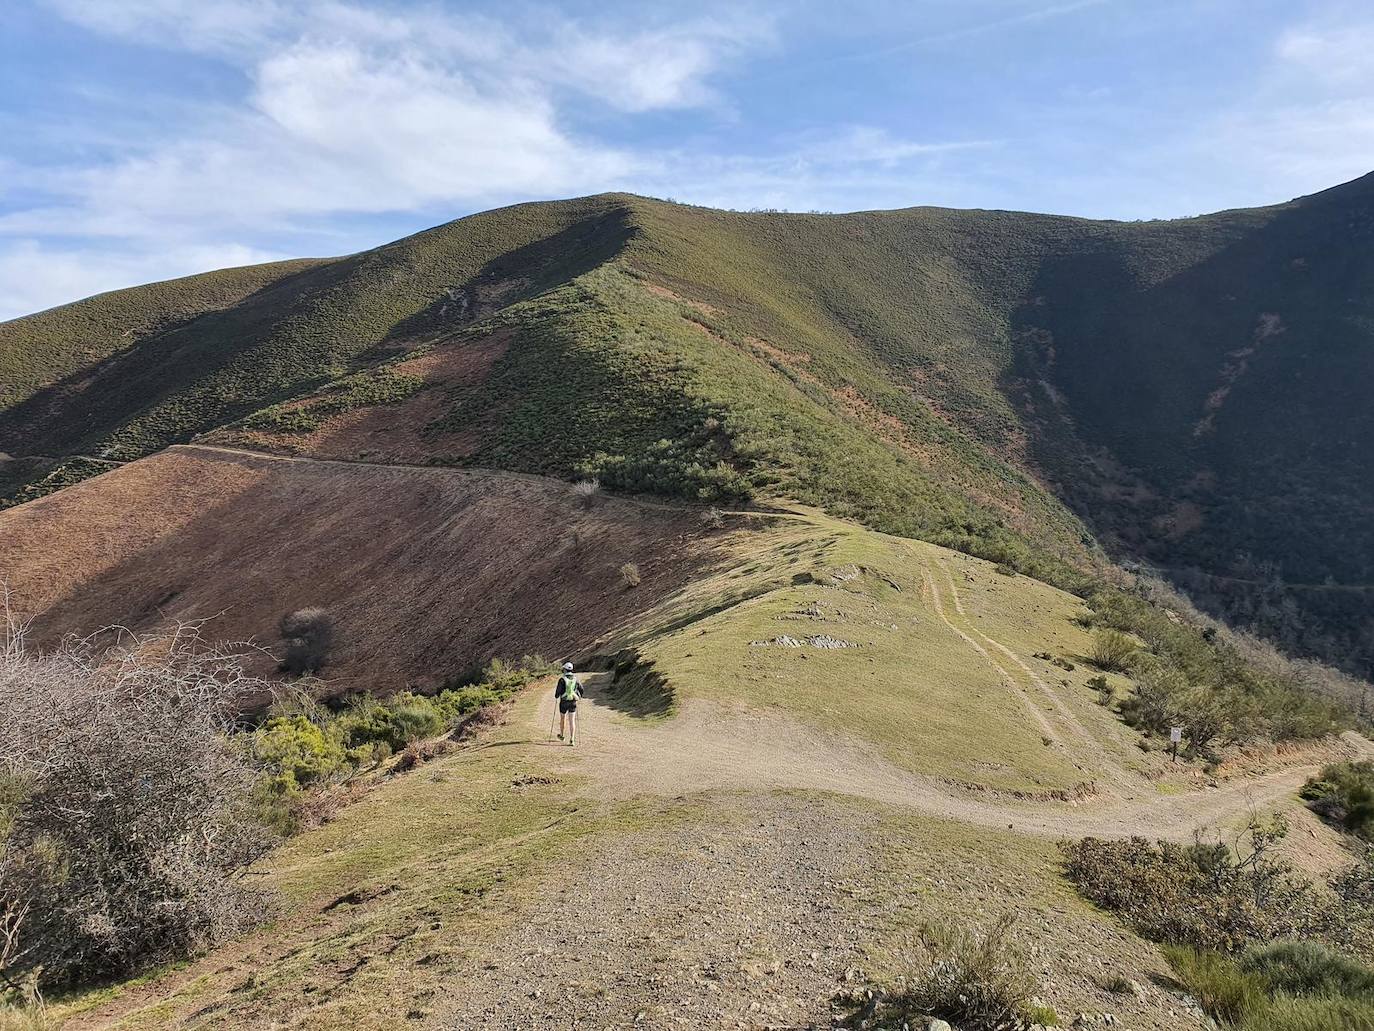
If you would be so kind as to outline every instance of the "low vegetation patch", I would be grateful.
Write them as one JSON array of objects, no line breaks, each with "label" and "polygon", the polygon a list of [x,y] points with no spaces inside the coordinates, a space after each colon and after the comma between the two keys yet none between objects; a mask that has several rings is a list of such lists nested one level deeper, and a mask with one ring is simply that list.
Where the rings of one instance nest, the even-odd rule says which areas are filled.
[{"label": "low vegetation patch", "polygon": [[[1232,641],[1147,598],[1106,586],[1090,594],[1088,601],[1095,633],[1093,662],[1103,669],[1133,669],[1135,690],[1121,702],[1120,710],[1126,721],[1149,736],[1166,736],[1172,726],[1182,727],[1188,755],[1211,758],[1218,747],[1261,739],[1277,741],[1320,738],[1351,726],[1351,715],[1335,703],[1311,692],[1293,663],[1265,668],[1249,660]],[[1144,642],[1145,649],[1137,648],[1129,634]]]},{"label": "low vegetation patch", "polygon": [[1246,831],[1232,843],[1196,841],[1190,845],[1136,838],[1117,842],[1088,838],[1065,845],[1065,873],[1085,898],[1117,914],[1143,936],[1159,943],[1230,955],[1281,938],[1326,944],[1354,956],[1374,958],[1374,849],[1366,850],[1357,861],[1320,886],[1298,872],[1277,853],[1288,826],[1279,815],[1265,820],[1253,819]]},{"label": "low vegetation patch", "polygon": [[320,429],[329,418],[358,408],[400,403],[423,387],[424,381],[418,377],[397,372],[388,365],[347,376],[333,382],[306,401],[278,404],[255,413],[242,421],[243,428],[283,433],[308,434]]},{"label": "low vegetation patch", "polygon": [[258,789],[261,804],[275,826],[288,833],[313,820],[317,799],[310,790],[339,784],[366,770],[376,768],[396,754],[402,755],[397,767],[408,768],[432,756],[421,747],[426,741],[458,731],[476,714],[507,699],[535,677],[551,672],[551,664],[536,656],[527,656],[516,665],[495,659],[486,666],[477,682],[447,688],[430,697],[405,691],[383,700],[364,694],[333,710],[296,693],[280,702],[251,736],[251,754],[266,776]]},{"label": "low vegetation patch", "polygon": [[1056,1023],[1054,1012],[1035,999],[1036,986],[1027,958],[1013,940],[1014,918],[1010,913],[981,930],[952,920],[923,928],[921,936],[932,962],[889,994],[874,994],[855,1019],[858,1023],[873,1019],[877,1026],[924,1026],[924,1020],[941,1019],[965,1031],[1018,1031],[1031,1023]]},{"label": "low vegetation patch", "polygon": [[1351,834],[1357,835],[1367,841],[1374,842],[1374,762],[1366,761],[1327,765],[1319,775],[1309,780],[1300,793],[1313,810]]},{"label": "low vegetation patch", "polygon": [[1374,969],[1327,947],[1311,942],[1284,941],[1252,947],[1235,957],[1188,947],[1168,946],[1163,951],[1183,985],[1195,996],[1209,1016],[1238,1031],[1313,1031],[1330,1028],[1361,1029],[1374,1028]]}]

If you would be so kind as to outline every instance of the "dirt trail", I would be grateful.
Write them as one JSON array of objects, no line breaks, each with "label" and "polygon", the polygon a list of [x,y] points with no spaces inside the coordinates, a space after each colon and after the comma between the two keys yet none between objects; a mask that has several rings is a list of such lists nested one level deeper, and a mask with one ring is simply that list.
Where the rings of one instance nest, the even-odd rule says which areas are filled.
[{"label": "dirt trail", "polygon": [[[1124,772],[1120,763],[1065,702],[1060,693],[1052,688],[1008,647],[985,633],[969,620],[952,573],[944,562],[936,561],[926,571],[927,581],[932,593],[934,610],[945,625],[977,651],[994,669],[1007,687],[1017,695],[1032,713],[1048,738],[1060,747],[1069,747],[1082,764],[1092,759],[1092,765],[1081,767],[1092,771],[1095,780],[1105,783],[1105,790],[1118,796],[1135,794],[1142,789],[1143,779]],[[1055,713],[1062,728],[1072,740],[1069,744],[1017,682],[1017,677],[1003,659],[1017,668]],[[937,573],[945,581],[961,628],[949,615],[935,582]],[[998,660],[988,648],[1004,658]]]},{"label": "dirt trail", "polygon": [[[1160,795],[1143,778],[1136,793],[1100,797],[1080,802],[1024,802],[954,790],[939,781],[902,770],[856,742],[829,735],[782,716],[750,710],[730,710],[703,700],[687,699],[676,718],[649,723],[618,713],[605,697],[610,674],[584,674],[588,693],[581,705],[578,746],[550,749],[547,762],[558,771],[592,776],[596,792],[607,797],[629,797],[640,794],[674,797],[702,791],[751,791],[798,790],[821,791],[875,800],[985,827],[1001,827],[1053,838],[1086,836],[1119,837],[1134,835],[1189,841],[1195,830],[1221,825],[1293,794],[1318,766],[1297,765],[1234,784],[1175,795]],[[555,703],[547,690],[529,720],[528,731],[547,740]],[[1351,752],[1374,753],[1364,739],[1351,734],[1346,740]]]}]

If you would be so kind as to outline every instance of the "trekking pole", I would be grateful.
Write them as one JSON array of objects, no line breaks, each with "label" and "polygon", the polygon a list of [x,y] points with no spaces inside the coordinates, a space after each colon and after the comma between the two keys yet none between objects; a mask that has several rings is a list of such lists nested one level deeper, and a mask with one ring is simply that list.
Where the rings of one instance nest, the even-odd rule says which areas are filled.
[{"label": "trekking pole", "polygon": [[558,706],[556,700],[552,706],[550,728],[548,737],[553,738],[555,725],[557,720],[557,712]]}]

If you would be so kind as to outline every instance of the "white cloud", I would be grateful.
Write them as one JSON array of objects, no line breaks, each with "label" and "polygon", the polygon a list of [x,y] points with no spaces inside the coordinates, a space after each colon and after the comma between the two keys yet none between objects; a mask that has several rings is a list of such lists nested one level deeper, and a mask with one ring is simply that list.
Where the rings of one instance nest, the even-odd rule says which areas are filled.
[{"label": "white cloud", "polygon": [[398,15],[331,0],[289,4],[268,0],[232,0],[209,5],[183,0],[50,0],[63,15],[92,30],[155,46],[214,53],[242,69],[252,88],[238,103],[206,108],[199,126],[149,127],[127,154],[104,164],[41,174],[50,203],[0,218],[0,233],[122,235],[153,238],[168,233],[282,227],[292,220],[336,214],[414,211],[439,206],[472,206],[515,196],[546,196],[600,190],[645,172],[654,163],[570,134],[560,114],[560,91],[572,89],[621,111],[637,112],[707,103],[713,98],[705,80],[725,61],[766,37],[766,23],[742,16],[720,22],[703,19],[652,28],[605,30],[563,20],[528,27],[520,40],[505,26],[432,7]]},{"label": "white cloud", "polygon": [[1341,88],[1369,88],[1374,82],[1374,22],[1363,24],[1345,24],[1337,26],[1321,26],[1309,25],[1292,28],[1281,35],[1276,46],[1276,54],[1291,72],[1296,72]]},{"label": "white cloud", "polygon": [[701,20],[620,35],[590,32],[569,23],[555,31],[553,45],[524,52],[523,62],[530,73],[541,67],[564,84],[577,88],[619,109],[630,112],[701,106],[719,102],[707,83],[711,74],[746,50],[773,40],[771,23],[739,14],[726,21]]},{"label": "white cloud", "polygon": [[1374,168],[1374,60],[1374,23],[1347,20],[1296,25],[1281,33],[1273,45],[1273,60],[1263,68],[1251,96],[1243,103],[1220,113],[1205,126],[1205,138],[1198,143],[1244,174],[1252,184],[1266,190],[1271,201],[1286,198],[1306,186],[1306,190],[1331,186],[1364,175]]},{"label": "white cloud", "polygon": [[82,297],[135,284],[172,278],[194,272],[280,260],[284,255],[231,243],[220,245],[201,243],[142,251],[93,249],[86,247],[58,248],[29,239],[0,243],[0,321],[53,307]]}]

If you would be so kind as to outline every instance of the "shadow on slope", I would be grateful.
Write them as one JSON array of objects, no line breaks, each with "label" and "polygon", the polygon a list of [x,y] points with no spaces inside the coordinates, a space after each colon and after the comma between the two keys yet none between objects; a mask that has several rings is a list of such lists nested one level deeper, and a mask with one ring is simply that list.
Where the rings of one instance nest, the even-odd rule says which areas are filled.
[{"label": "shadow on slope", "polygon": [[[328,692],[426,690],[491,657],[516,658],[529,652],[561,657],[672,595],[694,576],[718,561],[727,538],[706,539],[696,512],[605,499],[588,511],[578,506],[565,483],[497,473],[273,459],[190,447],[176,448],[0,515],[0,579],[8,580],[18,610],[35,616],[33,631],[40,644],[117,622],[138,630],[166,620],[208,619],[212,638],[276,645],[281,615],[301,607],[324,606],[336,621],[337,652],[324,670]],[[617,569],[633,560],[643,577],[634,589],[624,587]]]}]

